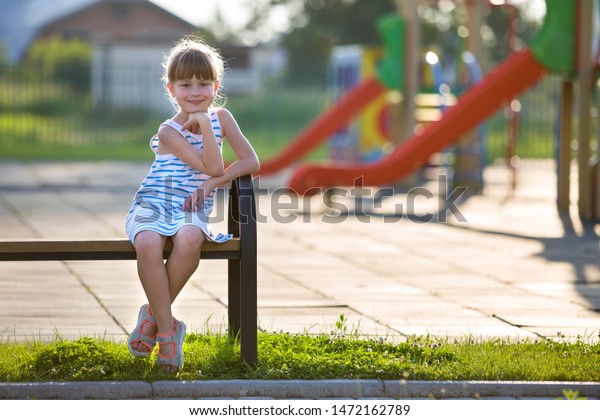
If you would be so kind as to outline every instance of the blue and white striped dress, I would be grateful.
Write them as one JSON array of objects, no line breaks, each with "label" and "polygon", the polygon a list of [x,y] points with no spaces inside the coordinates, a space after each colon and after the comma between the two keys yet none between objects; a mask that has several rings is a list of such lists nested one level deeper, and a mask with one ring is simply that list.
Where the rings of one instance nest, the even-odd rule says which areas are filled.
[{"label": "blue and white striped dress", "polygon": [[[184,202],[209,176],[189,166],[172,154],[161,154],[157,153],[158,145],[158,136],[154,136],[150,141],[150,145],[155,154],[155,160],[148,174],[143,181],[133,200],[131,208],[126,219],[126,231],[131,243],[139,232],[147,230],[153,231],[166,236],[172,236],[185,225],[194,225],[200,228],[205,234],[208,240],[216,242],[225,242],[231,239],[232,235],[213,233],[209,223],[209,217],[213,209],[215,190],[210,193],[200,209],[194,212],[183,212],[182,207]],[[170,126],[179,132],[188,142],[201,151],[203,147],[202,136],[183,130],[181,125],[170,119],[161,124]],[[211,110],[209,114],[211,118],[214,134],[219,146],[222,151],[222,138],[220,122],[216,110]]]}]

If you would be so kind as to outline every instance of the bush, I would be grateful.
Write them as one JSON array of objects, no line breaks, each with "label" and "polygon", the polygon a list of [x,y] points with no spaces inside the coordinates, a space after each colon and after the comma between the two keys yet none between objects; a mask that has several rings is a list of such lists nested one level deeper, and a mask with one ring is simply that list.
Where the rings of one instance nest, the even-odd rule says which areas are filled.
[{"label": "bush", "polygon": [[55,81],[59,83],[64,84],[79,92],[88,91],[90,87],[91,75],[91,62],[92,50],[89,44],[80,40],[64,40],[57,38],[52,38],[38,41],[32,45],[29,55],[29,62],[48,75]]}]

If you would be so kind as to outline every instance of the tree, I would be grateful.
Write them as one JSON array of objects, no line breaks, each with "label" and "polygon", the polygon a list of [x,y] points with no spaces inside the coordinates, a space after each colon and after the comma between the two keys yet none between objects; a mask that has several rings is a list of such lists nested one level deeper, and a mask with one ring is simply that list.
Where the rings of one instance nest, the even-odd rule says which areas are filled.
[{"label": "tree", "polygon": [[[297,28],[283,38],[283,45],[288,48],[290,56],[290,70],[289,74],[292,80],[301,82],[307,78],[324,79],[328,58],[332,48],[337,45],[361,44],[366,45],[381,45],[381,40],[376,28],[376,22],[379,17],[386,14],[395,12],[394,2],[386,0],[375,1],[371,0],[312,0],[306,2],[303,12],[306,20],[306,25]],[[308,70],[314,67],[314,71]]]},{"label": "tree", "polygon": [[[251,17],[243,30],[238,33],[238,41],[251,45],[269,34],[267,30],[275,14],[285,11],[289,17],[289,29],[280,35],[280,42],[289,52],[289,67],[288,76],[293,83],[303,84],[310,82],[324,82],[330,53],[332,48],[337,45],[361,44],[366,45],[381,45],[381,40],[376,29],[376,19],[385,14],[397,12],[394,0],[247,0],[245,7]],[[458,28],[467,24],[467,16],[463,2],[445,0],[437,2],[422,2],[419,6],[419,20],[421,32],[421,41],[424,48],[435,46],[438,53],[451,62],[463,48],[462,40],[458,35]],[[508,55],[506,38],[508,22],[507,8],[492,7],[489,11],[483,31],[485,45],[490,53],[490,58],[494,64]],[[525,12],[518,22],[517,33],[521,44],[526,44],[540,25],[528,15],[527,3],[520,3]]]},{"label": "tree", "polygon": [[76,39],[68,40],[63,40],[59,38],[51,38],[37,41],[33,44],[29,52],[28,61],[39,69],[47,74],[56,81],[71,87],[77,91],[84,92],[89,90],[91,78],[91,63],[92,49],[89,43]]},{"label": "tree", "polygon": [[309,82],[324,82],[330,52],[334,46],[351,44],[380,45],[381,41],[376,28],[376,19],[385,14],[395,12],[394,0],[264,0],[248,2],[247,6],[253,17],[245,29],[251,33],[263,29],[273,13],[285,7],[290,17],[290,29],[281,36],[281,44],[288,50],[289,58],[288,77],[292,82],[302,84]]},{"label": "tree", "polygon": [[[446,2],[447,7],[443,8],[426,4],[419,6],[419,19],[421,31],[421,43],[426,48],[433,46],[447,59],[452,60],[464,49],[465,40],[458,35],[460,26],[466,27],[468,18],[464,4],[457,2]],[[509,55],[509,39],[508,39],[511,9],[507,6],[486,8],[485,23],[479,34],[472,34],[468,36],[481,36],[492,67]],[[518,46],[526,45],[530,42],[539,28],[540,22],[533,17],[526,7],[528,3],[524,3],[517,10],[516,34]]]}]

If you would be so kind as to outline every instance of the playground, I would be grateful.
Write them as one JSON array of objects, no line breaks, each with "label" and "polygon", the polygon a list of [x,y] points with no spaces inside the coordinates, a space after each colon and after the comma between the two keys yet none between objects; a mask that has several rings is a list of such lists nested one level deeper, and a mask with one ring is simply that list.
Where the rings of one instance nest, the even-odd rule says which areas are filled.
[{"label": "playground", "polygon": [[[557,106],[558,132],[556,136],[557,204],[561,211],[568,211],[570,196],[571,142],[574,137],[572,120],[576,113],[577,121],[578,204],[581,215],[587,220],[599,219],[598,164],[594,151],[597,142],[591,132],[592,88],[600,55],[595,50],[600,29],[594,27],[591,17],[599,10],[593,3],[569,4],[551,0],[546,2],[547,10],[543,26],[529,48],[514,53],[482,79],[475,61],[482,46],[470,37],[472,53],[461,58],[469,65],[470,86],[458,88],[464,92],[457,100],[451,99],[448,84],[441,81],[434,83],[433,102],[439,113],[436,117],[417,121],[419,110],[418,74],[421,63],[416,53],[414,22],[416,16],[414,7],[406,7],[405,17],[387,16],[377,22],[384,44],[385,54],[372,74],[352,84],[328,110],[307,127],[278,155],[262,163],[260,175],[267,175],[286,168],[347,125],[349,121],[388,91],[387,110],[375,111],[376,116],[367,116],[362,119],[383,119],[385,111],[401,121],[399,130],[389,129],[387,144],[377,146],[376,135],[361,135],[359,150],[351,153],[359,157],[348,161],[337,159],[325,164],[306,164],[294,169],[288,186],[298,194],[311,195],[335,186],[378,186],[394,184],[431,163],[432,156],[442,152],[452,145],[457,144],[453,153],[454,164],[450,166],[455,185],[466,187],[470,195],[483,189],[482,171],[486,164],[485,137],[480,126],[498,110],[507,107],[509,115],[517,112],[514,99],[552,73],[562,77],[560,96]],[[467,11],[472,14],[471,25],[477,24],[482,4],[467,1]],[[511,125],[506,159],[513,172],[514,141]],[[425,59],[432,65],[433,80],[439,71],[433,65],[438,59],[429,60],[430,51]],[[340,136],[351,137],[351,130],[345,129]],[[577,84],[577,107],[574,106],[574,88]],[[466,31],[474,33],[479,26],[472,26]],[[334,71],[346,71],[343,67]],[[403,100],[404,96],[415,100]],[[381,121],[370,124],[382,125]]]},{"label": "playground", "polygon": [[[599,35],[592,23],[596,2],[547,0],[547,15],[533,44],[513,54],[489,73],[477,76],[472,59],[479,54],[464,55],[472,71],[470,85],[452,97],[439,82],[426,101],[417,87],[421,63],[414,40],[416,11],[408,7],[379,21],[383,47],[369,76],[356,78],[339,92],[329,108],[310,122],[278,152],[261,161],[261,169],[253,181],[257,200],[256,301],[258,329],[320,335],[333,332],[342,314],[347,328],[361,335],[402,340],[412,336],[430,335],[455,339],[559,339],[599,341],[600,333],[600,173],[598,166],[598,138],[591,120],[599,56],[592,48]],[[70,339],[89,336],[126,340],[138,307],[130,302],[145,302],[133,261],[10,261],[0,262],[0,339],[7,341]],[[133,195],[148,169],[147,162],[88,162],[0,161],[0,220],[2,240],[21,239],[33,241],[50,238],[99,239],[123,238],[123,220]],[[556,153],[552,159],[517,159],[510,146],[506,162],[486,162],[484,121],[549,76],[560,78],[560,97],[556,102]],[[193,331],[227,331],[229,298],[226,262],[203,260],[173,309]],[[387,140],[346,141],[353,130],[360,132],[365,126],[349,126],[369,104],[375,103],[365,121],[388,119]],[[226,231],[227,191],[219,190],[214,218],[215,230]],[[329,140],[331,149],[329,161],[301,160]],[[422,107],[417,98],[429,103],[428,118],[415,121]],[[435,79],[435,59],[431,59],[431,79]]]}]

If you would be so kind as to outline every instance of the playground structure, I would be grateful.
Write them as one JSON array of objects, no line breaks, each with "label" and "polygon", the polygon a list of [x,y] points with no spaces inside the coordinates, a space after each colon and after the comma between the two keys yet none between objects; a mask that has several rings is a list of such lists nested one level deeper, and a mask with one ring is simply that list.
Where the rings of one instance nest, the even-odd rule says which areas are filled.
[{"label": "playground structure", "polygon": [[[594,50],[594,16],[598,16],[598,2],[594,0],[580,0],[572,2],[557,0],[546,0],[547,12],[541,29],[529,48],[516,52],[460,97],[456,105],[447,111],[440,120],[428,125],[421,133],[412,134],[414,107],[414,90],[416,75],[414,62],[415,44],[404,41],[416,38],[415,2],[403,2],[404,17],[388,16],[380,19],[379,28],[384,42],[385,54],[375,77],[369,78],[352,89],[297,136],[286,149],[273,159],[263,163],[260,175],[271,173],[287,167],[353,119],[363,107],[385,92],[392,91],[401,92],[403,99],[401,106],[402,124],[393,124],[392,134],[397,147],[393,152],[376,162],[352,164],[338,163],[302,165],[294,172],[288,186],[299,194],[315,194],[324,187],[363,185],[372,186],[391,184],[398,181],[426,163],[431,155],[455,143],[502,107],[550,73],[562,75],[557,160],[557,205],[560,211],[567,212],[570,206],[569,180],[573,131],[572,117],[576,108],[577,112],[578,213],[586,220],[600,219],[600,187],[597,152],[593,156],[590,112],[598,55]],[[468,1],[467,7],[482,8],[482,2]],[[475,19],[471,25],[477,29],[481,24]],[[577,89],[577,107],[572,99]],[[469,16],[482,16],[475,10]]]},{"label": "playground structure", "polygon": [[[343,161],[348,163],[375,162],[383,157],[389,149],[394,149],[390,133],[390,121],[391,103],[388,93],[384,92],[363,108],[358,116],[349,124],[334,134],[329,141],[329,156],[332,161]],[[335,46],[331,52],[327,88],[334,102],[362,80],[375,76],[378,63],[383,56],[381,48],[361,45]],[[455,103],[455,97],[448,92],[448,86],[455,83],[447,83],[438,55],[430,50],[424,52],[419,63],[420,91],[415,97],[415,101],[419,107],[415,113],[416,126],[415,131],[422,130],[423,126],[440,118],[443,110]],[[472,71],[468,68],[460,74],[468,84]]]},{"label": "playground structure", "polygon": [[[385,94],[378,97],[365,107],[355,120],[334,134],[329,141],[329,156],[331,160],[352,162],[363,161],[377,161],[382,155],[382,151],[389,138],[386,121],[388,106],[386,95]],[[381,58],[382,53],[379,48],[371,48],[358,45],[334,47],[331,53],[329,74],[327,83],[332,101],[336,101],[349,89],[367,77],[371,77],[375,74],[377,63]]]}]

